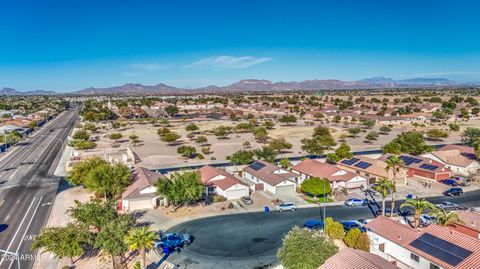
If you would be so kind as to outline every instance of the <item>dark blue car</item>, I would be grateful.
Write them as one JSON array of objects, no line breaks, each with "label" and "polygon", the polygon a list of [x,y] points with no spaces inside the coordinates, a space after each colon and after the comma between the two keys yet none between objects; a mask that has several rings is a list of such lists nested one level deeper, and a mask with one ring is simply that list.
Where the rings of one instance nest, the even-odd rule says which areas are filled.
[{"label": "dark blue car", "polygon": [[306,228],[311,229],[322,229],[324,228],[324,224],[323,221],[315,220],[311,219],[313,220],[307,220],[304,224],[303,226]]},{"label": "dark blue car", "polygon": [[459,185],[457,181],[453,179],[447,179],[439,181],[443,184],[451,186],[457,186]]},{"label": "dark blue car", "polygon": [[463,195],[463,190],[460,188],[451,188],[447,190],[442,193],[446,196],[459,196]]},{"label": "dark blue car", "polygon": [[357,228],[362,232],[365,232],[366,230],[363,226],[363,224],[358,221],[341,221],[339,222],[343,225],[345,232],[347,232],[352,229]]},{"label": "dark blue car", "polygon": [[168,234],[163,235],[160,239],[160,240],[155,242],[155,247],[163,249],[168,248],[173,249],[178,247],[182,247],[186,246],[191,243],[191,236],[187,234],[168,233]]}]

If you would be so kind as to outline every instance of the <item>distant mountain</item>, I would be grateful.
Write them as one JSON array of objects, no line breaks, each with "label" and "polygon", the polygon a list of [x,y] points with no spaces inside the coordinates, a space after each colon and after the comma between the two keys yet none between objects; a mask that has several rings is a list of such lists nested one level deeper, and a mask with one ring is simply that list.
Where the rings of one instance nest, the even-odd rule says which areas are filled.
[{"label": "distant mountain", "polygon": [[1,89],[0,91],[0,95],[5,96],[25,95],[53,95],[57,94],[56,92],[52,91],[36,90],[32,91],[28,91],[24,92],[18,91],[14,89],[5,87],[6,88]]},{"label": "distant mountain", "polygon": [[[459,83],[443,78],[416,78],[397,80],[391,78],[380,76],[354,81],[344,81],[332,79],[322,80],[307,80],[299,82],[273,82],[268,80],[254,79],[247,79],[225,86],[220,86],[212,85],[205,87],[191,89],[179,88],[161,83],[154,85],[144,85],[136,83],[128,83],[123,85],[103,88],[96,88],[92,87],[74,92],[72,94],[89,95],[115,94],[122,95],[162,95],[194,93],[227,93],[250,92],[276,92],[302,90],[324,90],[347,89],[363,89],[386,88],[403,88],[408,87],[412,88],[431,87],[454,86],[465,86],[469,87],[476,86],[480,86],[480,83]],[[51,95],[57,93],[50,91],[36,91],[20,92],[10,88],[4,88],[0,91],[0,95]]]}]

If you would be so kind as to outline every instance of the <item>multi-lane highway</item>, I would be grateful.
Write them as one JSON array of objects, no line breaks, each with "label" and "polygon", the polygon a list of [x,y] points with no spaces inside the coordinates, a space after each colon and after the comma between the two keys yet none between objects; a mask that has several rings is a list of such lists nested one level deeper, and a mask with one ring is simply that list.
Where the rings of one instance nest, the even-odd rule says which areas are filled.
[{"label": "multi-lane highway", "polygon": [[59,178],[53,175],[61,156],[62,151],[66,145],[66,138],[73,127],[78,114],[78,109],[72,108],[59,115],[31,137],[17,145],[15,150],[7,154],[0,162],[0,224],[6,226],[5,230],[0,232],[0,269],[18,268],[17,261],[12,255],[6,255],[4,251],[18,254],[21,268],[31,268],[36,257],[35,252],[31,251],[31,244],[33,239],[46,224],[58,189]]}]

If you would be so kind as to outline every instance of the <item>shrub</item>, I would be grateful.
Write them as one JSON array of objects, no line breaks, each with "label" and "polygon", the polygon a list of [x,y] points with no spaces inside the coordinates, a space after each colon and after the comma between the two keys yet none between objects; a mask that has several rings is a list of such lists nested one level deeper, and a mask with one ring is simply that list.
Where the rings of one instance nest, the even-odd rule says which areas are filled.
[{"label": "shrub", "polygon": [[212,197],[212,202],[214,203],[223,202],[227,200],[225,197],[217,194],[214,194]]},{"label": "shrub", "polygon": [[363,233],[361,233],[357,240],[356,244],[355,245],[355,249],[363,250],[364,251],[369,252],[370,250],[370,242],[368,236],[364,231]]},{"label": "shrub", "polygon": [[358,239],[359,235],[360,237],[361,231],[357,228],[356,228],[348,231],[344,239],[345,244],[349,247],[354,248]]}]

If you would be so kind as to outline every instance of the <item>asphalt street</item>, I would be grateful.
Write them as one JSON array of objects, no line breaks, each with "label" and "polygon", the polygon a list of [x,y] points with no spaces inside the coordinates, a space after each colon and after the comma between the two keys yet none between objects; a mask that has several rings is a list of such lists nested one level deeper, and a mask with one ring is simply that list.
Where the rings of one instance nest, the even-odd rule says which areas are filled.
[{"label": "asphalt street", "polygon": [[[276,256],[277,249],[281,246],[283,236],[295,225],[302,226],[307,219],[322,219],[322,207],[316,208],[298,209],[294,212],[272,212],[268,213],[260,212],[228,215],[205,218],[184,223],[172,228],[171,232],[185,233],[193,236],[194,240],[190,245],[170,255],[167,260],[180,266],[180,268],[211,269],[223,269],[236,268],[240,269],[265,268],[278,263]],[[368,207],[357,207],[353,208],[340,205],[338,206],[326,206],[326,217],[333,217],[335,221],[365,219],[374,217],[372,210]],[[480,207],[480,191],[466,193],[460,197],[436,197],[427,199],[435,204],[446,200],[451,201],[463,206],[472,207]],[[386,202],[388,208],[390,202]],[[397,206],[402,202],[398,201]]]},{"label": "asphalt street", "polygon": [[30,138],[17,144],[17,148],[0,161],[0,224],[7,225],[5,230],[0,232],[0,269],[18,268],[17,261],[12,255],[7,255],[4,251],[18,253],[21,268],[31,268],[36,257],[35,252],[31,251],[31,242],[46,224],[58,189],[59,179],[53,175],[66,143],[66,139],[73,127],[78,114],[78,109],[72,108],[59,115]]}]

